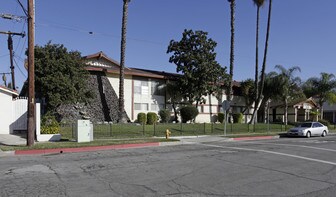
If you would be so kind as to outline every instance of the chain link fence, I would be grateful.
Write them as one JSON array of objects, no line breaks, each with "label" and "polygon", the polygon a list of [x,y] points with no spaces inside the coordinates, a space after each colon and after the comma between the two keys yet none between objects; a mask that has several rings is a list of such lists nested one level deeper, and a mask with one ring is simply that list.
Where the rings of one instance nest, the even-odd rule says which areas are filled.
[{"label": "chain link fence", "polygon": [[[228,123],[226,126],[226,133],[224,128],[225,124],[213,123],[169,123],[167,124],[159,123],[152,125],[144,125],[133,123],[123,124],[101,123],[93,123],[93,134],[95,139],[112,139],[110,138],[119,139],[131,138],[160,137],[164,137],[167,129],[171,132],[171,136],[185,136],[208,135],[222,135],[226,134],[228,136],[232,135],[263,134],[274,134],[286,132],[292,126],[288,125],[278,124],[248,124]],[[70,124],[61,124],[61,132],[62,138],[69,139],[75,139],[76,125],[77,124],[74,123]]]}]

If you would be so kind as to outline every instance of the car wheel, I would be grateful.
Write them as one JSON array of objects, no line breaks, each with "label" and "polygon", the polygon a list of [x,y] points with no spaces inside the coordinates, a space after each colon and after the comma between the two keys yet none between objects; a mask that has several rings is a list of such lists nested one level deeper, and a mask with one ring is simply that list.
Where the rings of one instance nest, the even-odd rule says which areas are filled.
[{"label": "car wheel", "polygon": [[311,134],[309,130],[306,134],[306,137],[309,138],[311,137]]},{"label": "car wheel", "polygon": [[320,136],[325,137],[327,135],[326,131],[323,131],[322,135]]}]

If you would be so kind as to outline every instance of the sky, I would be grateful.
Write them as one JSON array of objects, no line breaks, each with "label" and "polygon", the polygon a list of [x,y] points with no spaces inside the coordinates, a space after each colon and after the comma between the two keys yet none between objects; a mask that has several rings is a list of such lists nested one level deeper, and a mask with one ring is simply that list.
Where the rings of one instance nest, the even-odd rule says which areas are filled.
[{"label": "sky", "polygon": [[[208,32],[208,36],[218,43],[216,48],[217,60],[223,67],[229,67],[230,41],[230,7],[227,0],[130,0],[127,31],[126,66],[154,70],[170,72],[176,72],[176,66],[168,62],[170,55],[166,53],[170,40],[180,40],[184,29],[200,30]],[[335,73],[336,63],[336,0],[331,0],[273,0],[271,28],[266,72],[276,71],[274,65],[281,65],[288,68],[298,65],[302,71],[295,74],[304,81],[311,77],[319,77],[321,72]],[[68,50],[79,51],[84,56],[102,51],[116,61],[120,62],[120,46],[122,11],[122,0],[35,0],[36,21],[35,44],[41,46],[45,45],[50,41],[54,44],[63,44]],[[251,0],[236,0],[236,25],[234,75],[234,80],[239,81],[254,78],[255,56],[255,39],[256,7]],[[24,68],[23,63],[27,46],[27,37],[13,36],[15,59],[15,72],[16,84],[20,90],[27,76],[27,72]],[[0,34],[0,73],[10,73],[10,66],[9,53],[7,47],[7,35]],[[9,14],[25,16],[17,0],[0,0],[0,14]],[[23,21],[14,21],[0,18],[0,31],[27,32],[27,23]],[[260,24],[259,60],[261,68],[267,18],[268,3],[261,9]],[[26,8],[27,0],[20,0]],[[7,81],[11,80],[11,76],[7,74]],[[0,80],[0,86],[4,82]]]}]

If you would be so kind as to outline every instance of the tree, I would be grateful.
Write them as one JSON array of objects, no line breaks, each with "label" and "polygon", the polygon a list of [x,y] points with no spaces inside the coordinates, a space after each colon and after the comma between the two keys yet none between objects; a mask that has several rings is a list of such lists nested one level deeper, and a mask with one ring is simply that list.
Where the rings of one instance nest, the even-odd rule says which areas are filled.
[{"label": "tree", "polygon": [[128,5],[130,1],[131,0],[123,0],[123,10],[121,38],[121,48],[120,63],[119,90],[119,118],[118,122],[122,123],[126,123],[127,122],[127,118],[125,117],[124,100],[124,73],[125,61],[126,41],[127,24],[128,12]]},{"label": "tree", "polygon": [[288,119],[288,104],[290,101],[302,96],[302,91],[300,87],[300,84],[301,80],[299,77],[295,77],[294,74],[297,71],[301,72],[301,71],[300,67],[295,66],[288,69],[280,65],[276,65],[275,67],[278,71],[279,70],[277,78],[276,78],[278,85],[276,88],[278,88],[278,92],[279,98],[284,104],[285,109],[284,118],[285,125],[287,125]]},{"label": "tree", "polygon": [[209,92],[213,92],[215,84],[224,79],[225,77],[226,68],[220,66],[215,59],[216,57],[215,48],[217,43],[211,39],[207,39],[208,32],[188,30],[184,30],[181,41],[177,41],[171,40],[166,53],[173,53],[169,60],[170,63],[174,63],[177,67],[175,71],[184,73],[177,80],[185,99],[191,104],[196,103],[196,108],[201,103],[205,102],[204,96],[206,96]]},{"label": "tree", "polygon": [[272,4],[272,0],[269,0],[268,20],[267,25],[266,37],[265,41],[264,54],[262,66],[260,82],[260,88],[258,88],[259,92],[257,97],[258,99],[257,103],[262,102],[263,96],[264,98],[263,92],[265,80],[265,76],[266,64],[268,48],[269,40],[270,30],[271,18]]},{"label": "tree", "polygon": [[94,97],[87,87],[87,82],[88,72],[84,69],[85,65],[79,52],[75,51],[68,51],[63,45],[55,44],[51,44],[50,42],[43,46],[35,46],[35,93],[37,98],[46,100],[46,110],[49,111],[54,112],[59,105],[64,104],[85,103]]},{"label": "tree", "polygon": [[269,1],[268,17],[265,44],[263,61],[262,66],[260,83],[258,82],[259,78],[258,67],[259,67],[258,62],[259,55],[258,48],[259,42],[259,25],[260,7],[264,6],[265,0],[253,0],[254,3],[257,7],[257,13],[256,34],[256,54],[255,75],[255,87],[256,85],[255,91],[256,95],[255,96],[255,106],[253,112],[252,118],[250,122],[251,123],[255,121],[256,117],[256,113],[263,99],[263,91],[265,80],[265,76],[266,64],[268,48],[269,39],[270,31],[271,18],[272,6],[272,0]]},{"label": "tree", "polygon": [[260,12],[260,8],[265,2],[265,0],[253,0],[253,3],[257,6],[257,10],[256,29],[256,48],[255,67],[255,101],[253,114],[250,123],[253,123],[255,120],[255,116],[258,105],[257,100],[258,102],[258,94],[259,70],[259,30]]},{"label": "tree", "polygon": [[180,86],[177,79],[173,79],[175,80],[171,80],[167,81],[166,86],[166,90],[168,97],[168,101],[171,103],[173,111],[174,111],[174,117],[173,121],[178,122],[178,118],[177,105],[181,103],[183,99],[182,97],[182,93],[180,87]]},{"label": "tree", "polygon": [[265,79],[263,91],[264,100],[269,100],[267,99],[275,100],[279,100],[279,98],[281,95],[280,88],[279,88],[281,85],[281,81],[279,80],[279,76],[277,72],[272,72],[265,74]]},{"label": "tree", "polygon": [[316,96],[317,96],[319,105],[321,110],[321,119],[323,119],[323,103],[328,102],[332,104],[336,103],[336,80],[334,75],[332,74],[322,72],[320,78],[314,77],[308,79],[303,86],[304,92],[305,93],[307,97]]},{"label": "tree", "polygon": [[235,27],[235,13],[236,1],[234,0],[228,0],[229,4],[230,2],[231,18],[231,35],[230,52],[230,59],[229,76],[229,82],[227,94],[228,96],[228,100],[231,101],[232,99],[232,82],[233,78],[234,60],[234,51]]},{"label": "tree", "polygon": [[244,98],[246,108],[243,110],[243,114],[247,109],[248,113],[250,113],[250,109],[254,101],[255,95],[255,85],[253,79],[249,79],[242,81],[240,84],[242,97]]}]

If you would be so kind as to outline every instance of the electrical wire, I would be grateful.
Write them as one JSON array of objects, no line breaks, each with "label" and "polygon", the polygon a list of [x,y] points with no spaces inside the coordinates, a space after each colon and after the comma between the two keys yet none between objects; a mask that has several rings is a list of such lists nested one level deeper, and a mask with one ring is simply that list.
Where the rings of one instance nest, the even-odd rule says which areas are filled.
[{"label": "electrical wire", "polygon": [[[26,78],[28,77],[23,72],[19,66],[16,61],[15,58],[13,58],[14,62],[16,66],[18,68],[21,74]],[[15,57],[15,56],[14,56]]]},{"label": "electrical wire", "polygon": [[[73,31],[87,34],[94,35],[98,35],[106,37],[112,37],[110,38],[120,39],[121,37],[106,33],[100,32],[96,32],[87,30],[82,28],[71,26],[66,25],[52,22],[53,23],[37,23],[36,21],[35,25],[38,27],[48,27],[61,29]],[[139,42],[147,43],[157,45],[163,46],[162,45],[166,46],[166,43],[159,42],[147,40],[135,38],[129,37],[126,38],[129,40],[131,40]]]}]

